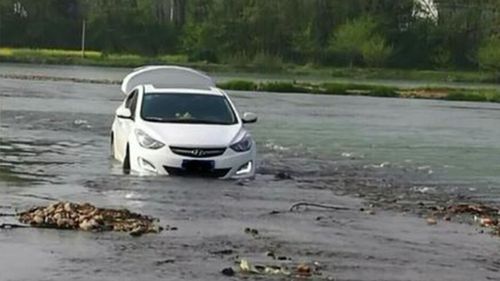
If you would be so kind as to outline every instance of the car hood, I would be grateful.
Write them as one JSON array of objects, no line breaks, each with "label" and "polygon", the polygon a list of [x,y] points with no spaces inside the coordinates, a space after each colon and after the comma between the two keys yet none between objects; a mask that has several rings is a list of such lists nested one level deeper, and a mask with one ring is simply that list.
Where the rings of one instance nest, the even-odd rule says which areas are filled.
[{"label": "car hood", "polygon": [[165,143],[169,146],[192,147],[215,147],[228,146],[239,134],[242,129],[241,124],[227,125],[188,124],[164,123],[155,123],[149,122],[142,126],[149,135]]}]

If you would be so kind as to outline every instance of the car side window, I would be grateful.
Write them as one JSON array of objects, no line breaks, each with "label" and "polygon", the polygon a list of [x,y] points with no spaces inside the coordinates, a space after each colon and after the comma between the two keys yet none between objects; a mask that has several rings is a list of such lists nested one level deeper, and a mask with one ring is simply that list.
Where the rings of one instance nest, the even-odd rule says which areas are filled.
[{"label": "car side window", "polygon": [[132,119],[135,119],[135,111],[137,102],[138,92],[139,91],[135,90],[128,96],[125,102],[125,107],[129,109],[132,114]]}]

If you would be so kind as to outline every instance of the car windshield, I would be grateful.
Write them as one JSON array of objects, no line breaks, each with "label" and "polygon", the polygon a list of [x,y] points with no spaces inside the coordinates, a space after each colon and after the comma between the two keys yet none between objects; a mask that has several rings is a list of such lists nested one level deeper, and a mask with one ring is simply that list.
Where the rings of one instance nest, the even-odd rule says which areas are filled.
[{"label": "car windshield", "polygon": [[209,95],[203,94],[150,93],[146,93],[143,98],[141,114],[142,119],[146,121],[155,122],[181,123],[200,124],[215,124],[226,125],[235,124],[237,120],[231,106],[226,98],[222,96]]}]

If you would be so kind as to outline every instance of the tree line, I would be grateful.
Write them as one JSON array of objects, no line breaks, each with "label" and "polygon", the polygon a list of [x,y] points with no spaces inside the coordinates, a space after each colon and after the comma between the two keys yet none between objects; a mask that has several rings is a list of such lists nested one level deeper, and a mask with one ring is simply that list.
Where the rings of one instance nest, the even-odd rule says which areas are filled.
[{"label": "tree line", "polygon": [[0,0],[0,47],[59,48],[78,49],[81,43],[82,23],[86,23],[86,48],[109,53],[131,53],[152,56],[167,54],[186,54],[190,60],[235,64],[280,64],[284,62],[315,65],[420,68],[471,68],[500,69],[500,0],[280,0]]}]

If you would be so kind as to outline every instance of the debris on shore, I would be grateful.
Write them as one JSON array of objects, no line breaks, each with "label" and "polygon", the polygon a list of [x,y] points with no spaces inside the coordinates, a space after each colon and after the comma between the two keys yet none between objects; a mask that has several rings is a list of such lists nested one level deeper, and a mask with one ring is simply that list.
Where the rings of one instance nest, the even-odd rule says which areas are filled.
[{"label": "debris on shore", "polygon": [[472,223],[478,224],[482,227],[492,229],[492,234],[500,236],[500,209],[493,207],[480,204],[456,204],[454,205],[450,205],[446,207],[434,207],[433,216],[439,217],[447,221],[451,221],[453,217],[454,218],[460,217],[462,221],[463,220],[469,221]]},{"label": "debris on shore", "polygon": [[89,231],[97,232],[106,231],[128,232],[131,236],[138,236],[148,233],[158,233],[164,229],[156,225],[157,220],[151,217],[131,212],[126,209],[112,209],[98,208],[88,203],[81,204],[68,202],[57,202],[45,207],[46,206],[35,207],[27,211],[18,214],[19,221],[24,224],[28,224],[33,227]]},{"label": "debris on shore", "polygon": [[322,204],[307,202],[299,202],[294,204],[290,207],[289,211],[292,212],[299,210],[302,207],[306,207],[304,208],[311,207],[323,209],[330,210],[350,210],[350,208],[343,206],[338,206],[332,205]]},{"label": "debris on shore", "polygon": [[245,259],[241,259],[238,263],[237,269],[231,267],[222,269],[221,273],[226,276],[234,276],[237,274],[241,274],[242,276],[251,274],[254,275],[273,275],[277,276],[290,277],[305,278],[322,275],[321,268],[320,264],[316,262],[311,264],[302,263],[285,265],[285,264],[280,265],[268,264],[254,264]]}]

